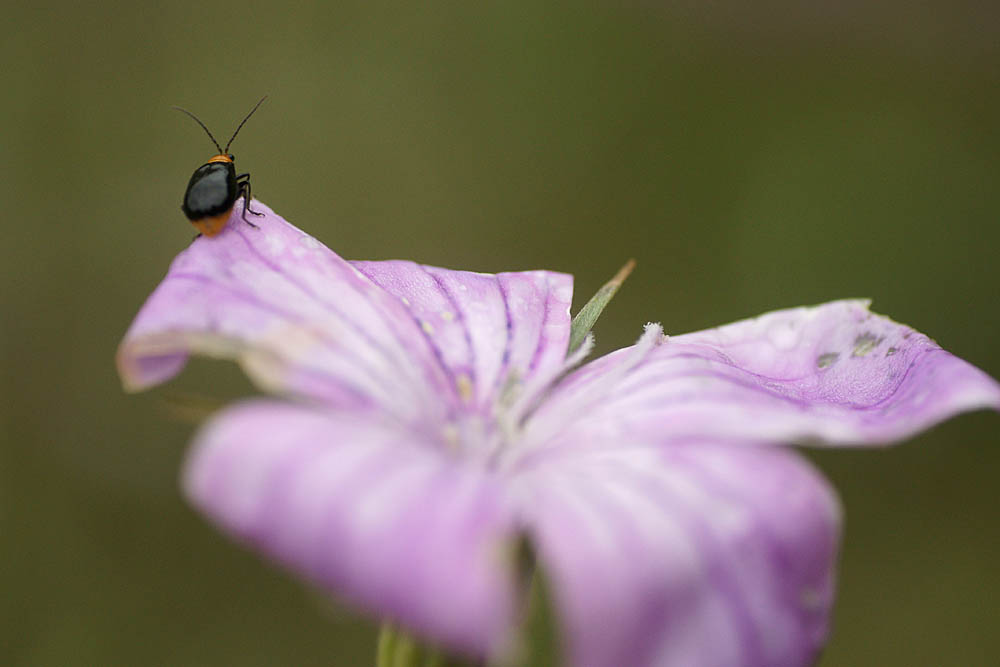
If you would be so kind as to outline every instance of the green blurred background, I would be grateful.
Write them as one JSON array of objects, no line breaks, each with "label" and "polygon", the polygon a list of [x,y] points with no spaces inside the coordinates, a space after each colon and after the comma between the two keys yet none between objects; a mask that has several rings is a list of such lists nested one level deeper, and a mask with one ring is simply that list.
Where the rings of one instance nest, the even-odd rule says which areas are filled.
[{"label": "green blurred background", "polygon": [[[374,626],[322,600],[209,528],[178,496],[177,470],[193,428],[163,408],[166,390],[238,396],[253,388],[227,363],[196,362],[166,389],[135,396],[123,394],[112,362],[117,344],[137,309],[194,233],[178,209],[189,174],[213,152],[201,130],[169,105],[190,107],[223,139],[264,92],[272,96],[234,143],[238,167],[252,172],[255,195],[348,258],[395,258],[487,271],[551,267],[576,274],[578,304],[631,255],[640,266],[597,327],[601,352],[630,343],[650,318],[677,334],[782,307],[852,296],[872,296],[876,309],[927,332],[949,349],[1000,377],[997,184],[1000,177],[1000,23],[995,5],[985,2],[743,4],[608,1],[264,4],[219,2],[9,4],[3,10],[0,128],[2,419],[0,482],[0,665],[365,665],[373,658]],[[981,412],[954,420],[894,450],[808,452],[841,491],[847,518],[835,632],[822,665],[986,665],[1000,656],[1000,526],[995,515],[999,417]]]}]

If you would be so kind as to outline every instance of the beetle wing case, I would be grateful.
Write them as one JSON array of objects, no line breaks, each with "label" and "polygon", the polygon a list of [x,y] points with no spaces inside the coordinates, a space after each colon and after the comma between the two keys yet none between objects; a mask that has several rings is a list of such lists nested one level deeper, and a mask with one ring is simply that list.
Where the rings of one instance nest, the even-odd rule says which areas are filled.
[{"label": "beetle wing case", "polygon": [[207,218],[214,218],[227,213],[231,210],[238,195],[235,170],[233,162],[210,162],[199,167],[193,174],[189,182],[181,208],[190,221],[195,222]]}]

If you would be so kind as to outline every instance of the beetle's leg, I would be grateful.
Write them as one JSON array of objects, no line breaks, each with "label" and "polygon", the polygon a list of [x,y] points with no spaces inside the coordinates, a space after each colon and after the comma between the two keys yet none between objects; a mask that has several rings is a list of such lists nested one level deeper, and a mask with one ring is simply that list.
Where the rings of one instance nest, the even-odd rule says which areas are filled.
[{"label": "beetle's leg", "polygon": [[255,211],[250,207],[251,189],[249,177],[249,173],[245,173],[237,175],[237,184],[242,192],[244,193],[244,220],[246,220],[245,215],[247,211],[254,215],[260,216],[265,215],[261,212]]},{"label": "beetle's leg", "polygon": [[248,210],[253,214],[262,215],[262,213],[258,213],[249,208],[249,204],[251,197],[250,184],[248,180],[246,180],[239,183],[239,191],[243,198],[243,207],[242,218],[245,223],[258,230],[259,226],[249,221],[246,217]]}]

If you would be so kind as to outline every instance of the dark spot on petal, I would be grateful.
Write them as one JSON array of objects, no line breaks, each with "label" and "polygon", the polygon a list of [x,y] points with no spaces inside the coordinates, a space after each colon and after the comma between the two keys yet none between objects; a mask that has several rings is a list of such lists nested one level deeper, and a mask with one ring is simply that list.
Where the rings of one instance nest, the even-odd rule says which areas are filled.
[{"label": "dark spot on petal", "polygon": [[883,338],[876,337],[874,334],[867,332],[858,336],[854,342],[854,348],[852,352],[852,356],[857,357],[864,357],[876,348],[882,342]]},{"label": "dark spot on petal", "polygon": [[897,353],[897,349],[894,347],[889,347],[887,351],[885,356],[887,357],[892,356]]},{"label": "dark spot on petal", "polygon": [[820,369],[826,368],[834,364],[840,355],[837,353],[831,352],[819,355],[816,360],[816,366]]}]

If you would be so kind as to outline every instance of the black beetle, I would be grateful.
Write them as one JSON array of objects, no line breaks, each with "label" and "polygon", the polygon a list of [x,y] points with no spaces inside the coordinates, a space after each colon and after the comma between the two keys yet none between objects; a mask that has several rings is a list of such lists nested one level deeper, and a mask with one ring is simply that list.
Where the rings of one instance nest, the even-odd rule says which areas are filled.
[{"label": "black beetle", "polygon": [[173,107],[194,119],[205,131],[218,149],[218,154],[194,171],[189,181],[181,208],[191,223],[205,236],[214,237],[222,231],[237,199],[243,197],[243,220],[252,227],[258,227],[246,218],[247,212],[256,215],[264,215],[250,208],[251,192],[249,173],[236,174],[233,155],[228,153],[229,147],[242,127],[268,96],[264,96],[247,115],[239,125],[223,150],[208,129],[191,111],[178,107]]}]

